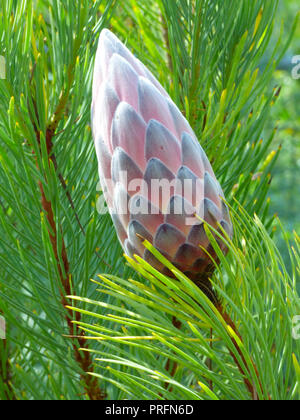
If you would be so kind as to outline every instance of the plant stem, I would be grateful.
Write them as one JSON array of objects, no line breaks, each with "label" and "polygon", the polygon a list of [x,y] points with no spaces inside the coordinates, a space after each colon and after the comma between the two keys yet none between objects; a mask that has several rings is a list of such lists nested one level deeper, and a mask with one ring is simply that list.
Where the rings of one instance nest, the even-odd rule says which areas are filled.
[{"label": "plant stem", "polygon": [[[178,366],[178,363],[176,362],[173,363],[173,367],[170,359],[168,359],[166,364],[165,369],[170,373],[171,377],[174,377],[175,374]],[[182,325],[182,324],[174,315],[172,319],[172,323],[179,331]],[[167,389],[169,385],[170,384],[165,383],[165,389]],[[172,389],[169,390],[172,391]]]},{"label": "plant stem", "polygon": [[[254,384],[250,382],[250,381],[247,377],[247,373],[250,373],[250,369],[240,348],[238,344],[235,339],[231,337],[232,342],[243,362],[244,366],[246,366],[246,370],[242,367],[237,358],[233,352],[229,350],[231,355],[244,378],[244,382],[247,388],[251,395],[253,400],[259,400],[258,393],[256,388]],[[234,322],[230,316],[223,307],[220,303],[215,306],[223,318],[227,325],[229,325],[242,342],[243,342],[242,336],[240,334]],[[263,392],[262,384],[260,382],[258,370],[253,361],[251,361],[257,376],[260,386],[261,391]]]},{"label": "plant stem", "polygon": [[[55,219],[51,202],[47,200],[42,182],[39,180],[39,186],[41,194],[41,203],[51,229],[49,235],[56,262],[58,269],[60,281],[62,288],[60,291],[62,304],[65,308],[68,303],[66,300],[65,296],[72,294],[71,285],[71,277],[70,268],[62,227],[60,227],[62,240],[61,253],[59,257],[58,244],[58,237]],[[72,345],[74,352],[74,356],[82,371],[81,377],[86,392],[90,400],[102,400],[105,398],[105,394],[99,388],[97,379],[87,374],[88,371],[93,371],[91,358],[88,352],[81,353],[78,349],[80,347],[84,349],[87,348],[86,340],[79,328],[72,323],[73,317],[73,311],[68,309],[65,317],[68,327],[71,336],[74,332],[74,327],[77,331],[74,333],[79,336],[78,341],[79,347],[78,347],[77,342],[73,340]],[[52,149],[51,133],[48,132],[47,145],[49,160],[51,159]],[[80,313],[75,313],[76,321],[80,321]],[[62,261],[63,267],[61,265],[60,261]]]},{"label": "plant stem", "polygon": [[[208,368],[210,371],[211,373],[213,370],[213,363],[211,358],[210,357],[207,361],[207,364]],[[213,348],[213,330],[211,327],[210,332],[210,345],[211,351]],[[211,378],[209,381],[209,387],[212,392],[214,388],[213,386],[213,382]]]},{"label": "plant stem", "polygon": [[[234,322],[230,316],[226,311],[222,304],[217,297],[207,274],[196,277],[194,281],[203,292],[209,298],[223,318],[227,325],[229,325],[240,340],[242,343],[243,341],[242,337],[237,328]],[[240,372],[243,376],[245,385],[247,389],[250,393],[253,400],[259,400],[257,390],[255,386],[247,377],[247,372],[248,374],[251,372],[247,362],[238,344],[234,338],[230,337],[233,344],[243,362],[243,364],[246,368],[246,371],[241,365],[238,360],[235,354],[229,349],[230,354],[234,360]],[[263,394],[263,388],[259,378],[258,370],[253,361],[251,360],[254,369],[260,385],[260,389]],[[213,385],[210,380],[210,387],[214,386]],[[212,370],[212,366],[208,366],[209,369]]]},{"label": "plant stem", "polygon": [[[58,229],[56,222],[51,201],[47,199],[43,183],[39,179],[38,183],[41,195],[41,205],[50,227],[48,233],[58,269],[60,283],[61,287],[60,291],[61,299],[61,305],[65,308],[68,303],[65,296],[76,292],[72,289],[71,284],[72,275],[70,271],[70,266],[64,237],[62,227],[59,223]],[[71,309],[67,309],[65,317],[70,336],[72,336],[72,345],[75,359],[79,366],[81,371],[81,380],[86,393],[90,400],[102,400],[106,398],[106,394],[100,389],[97,378],[85,373],[88,372],[93,372],[92,359],[89,352],[79,351],[79,348],[83,349],[87,349],[87,343],[83,332],[72,322],[75,316],[76,321],[80,321],[81,317],[80,313],[75,314]],[[57,172],[57,162],[53,150],[53,140],[59,122],[62,117],[67,102],[68,94],[64,93],[61,98],[54,114],[46,129],[46,143],[48,162],[52,162]],[[39,145],[41,141],[39,129],[35,126],[34,118],[31,119],[34,126],[37,140]],[[39,168],[38,161],[36,158],[36,164],[40,172],[43,173],[43,168]],[[59,235],[61,238],[61,247],[59,247]],[[37,120],[38,122],[38,114],[35,106]],[[60,228],[60,235],[57,233]],[[34,97],[33,99],[34,106],[35,104]],[[48,179],[45,179],[46,184]]]},{"label": "plant stem", "polygon": [[[11,385],[12,376],[9,356],[10,356],[8,347],[8,343],[7,339],[3,339],[5,340],[1,340],[0,347],[0,361],[1,359],[0,366],[0,376],[2,384],[3,393],[2,397],[4,398],[2,399],[13,401],[11,400],[16,400],[16,397],[14,393],[13,389]],[[1,315],[1,310],[0,313]]]}]

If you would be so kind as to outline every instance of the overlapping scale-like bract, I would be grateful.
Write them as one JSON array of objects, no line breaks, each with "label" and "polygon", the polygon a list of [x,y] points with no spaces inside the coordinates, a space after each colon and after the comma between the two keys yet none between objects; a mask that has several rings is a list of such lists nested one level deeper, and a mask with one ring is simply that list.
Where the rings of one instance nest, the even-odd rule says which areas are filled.
[{"label": "overlapping scale-like bract", "polygon": [[223,200],[223,193],[206,155],[189,124],[167,93],[144,65],[108,30],[103,30],[100,37],[94,72],[92,112],[92,125],[102,187],[119,239],[126,253],[130,256],[138,254],[159,270],[165,269],[142,244],[142,238],[147,239],[170,261],[183,271],[195,276],[206,273],[211,264],[210,259],[201,247],[213,252],[201,221],[203,219],[217,230],[219,222],[231,236],[232,228],[228,210]]}]

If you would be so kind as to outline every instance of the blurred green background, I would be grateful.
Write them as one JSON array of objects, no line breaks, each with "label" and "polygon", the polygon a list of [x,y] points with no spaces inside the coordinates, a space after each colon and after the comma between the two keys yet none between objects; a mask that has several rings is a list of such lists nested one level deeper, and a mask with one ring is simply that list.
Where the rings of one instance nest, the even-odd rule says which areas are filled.
[{"label": "blurred green background", "polygon": [[[282,150],[277,163],[273,172],[273,177],[270,191],[271,205],[271,212],[277,214],[284,226],[291,233],[294,229],[300,235],[300,219],[299,215],[300,199],[300,20],[299,20],[294,38],[280,66],[275,74],[275,81],[281,88],[281,93],[278,101],[273,109],[271,126],[278,125],[278,130],[275,139],[277,145],[281,144]],[[280,0],[280,14],[278,14],[277,29],[278,35],[282,26],[281,17],[284,22],[284,33],[287,38],[296,15],[300,9],[299,1],[291,0]],[[284,254],[284,240],[279,228],[275,235],[279,247]],[[296,64],[292,63],[293,56],[299,65],[297,72]],[[294,73],[298,73],[298,79],[293,78]],[[288,255],[284,255],[287,262],[288,260]]]}]

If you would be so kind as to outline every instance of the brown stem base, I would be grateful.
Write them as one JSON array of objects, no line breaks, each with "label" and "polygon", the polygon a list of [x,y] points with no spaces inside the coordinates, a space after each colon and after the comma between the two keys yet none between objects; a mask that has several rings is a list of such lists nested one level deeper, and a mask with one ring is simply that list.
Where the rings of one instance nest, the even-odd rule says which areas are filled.
[{"label": "brown stem base", "polygon": [[[235,362],[239,370],[243,376],[245,385],[251,395],[253,400],[259,400],[258,393],[256,388],[254,384],[250,382],[250,381],[247,377],[247,373],[250,373],[250,369],[240,348],[238,344],[235,339],[231,337],[232,342],[242,360],[245,367],[246,367],[246,372],[243,366],[242,367],[237,358],[233,352],[229,350],[231,355]],[[242,342],[244,342],[234,322],[226,311],[220,303],[216,307],[219,312],[223,318],[227,325],[229,325]],[[258,370],[253,361],[251,361],[257,377],[259,382],[261,391],[263,392],[262,384],[260,382]]]},{"label": "brown stem base", "polygon": [[[175,374],[179,363],[175,362],[174,361],[173,365],[170,359],[168,359],[165,367],[166,371],[170,373],[171,377],[174,377]],[[172,322],[172,323],[176,328],[180,330],[182,323],[174,316],[173,315]],[[164,385],[165,389],[168,389],[169,385],[170,384],[166,383]],[[172,388],[169,390],[172,391]]]}]

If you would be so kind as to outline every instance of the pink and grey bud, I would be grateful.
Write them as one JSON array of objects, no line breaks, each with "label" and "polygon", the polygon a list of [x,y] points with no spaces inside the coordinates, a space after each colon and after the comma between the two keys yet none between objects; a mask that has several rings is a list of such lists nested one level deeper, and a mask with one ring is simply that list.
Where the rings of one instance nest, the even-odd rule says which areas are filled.
[{"label": "pink and grey bud", "polygon": [[[164,271],[164,267],[144,248],[142,238],[147,239],[170,261],[180,269],[193,277],[204,275],[210,270],[211,260],[201,247],[206,248],[212,255],[213,251],[205,232],[203,220],[218,230],[219,223],[228,234],[232,236],[232,226],[228,210],[223,200],[224,196],[207,157],[188,122],[150,71],[108,30],[103,30],[100,36],[94,71],[92,115],[92,128],[99,165],[99,172],[101,184],[119,239],[127,255],[139,255],[159,270]],[[224,254],[227,249],[221,244]]]}]

